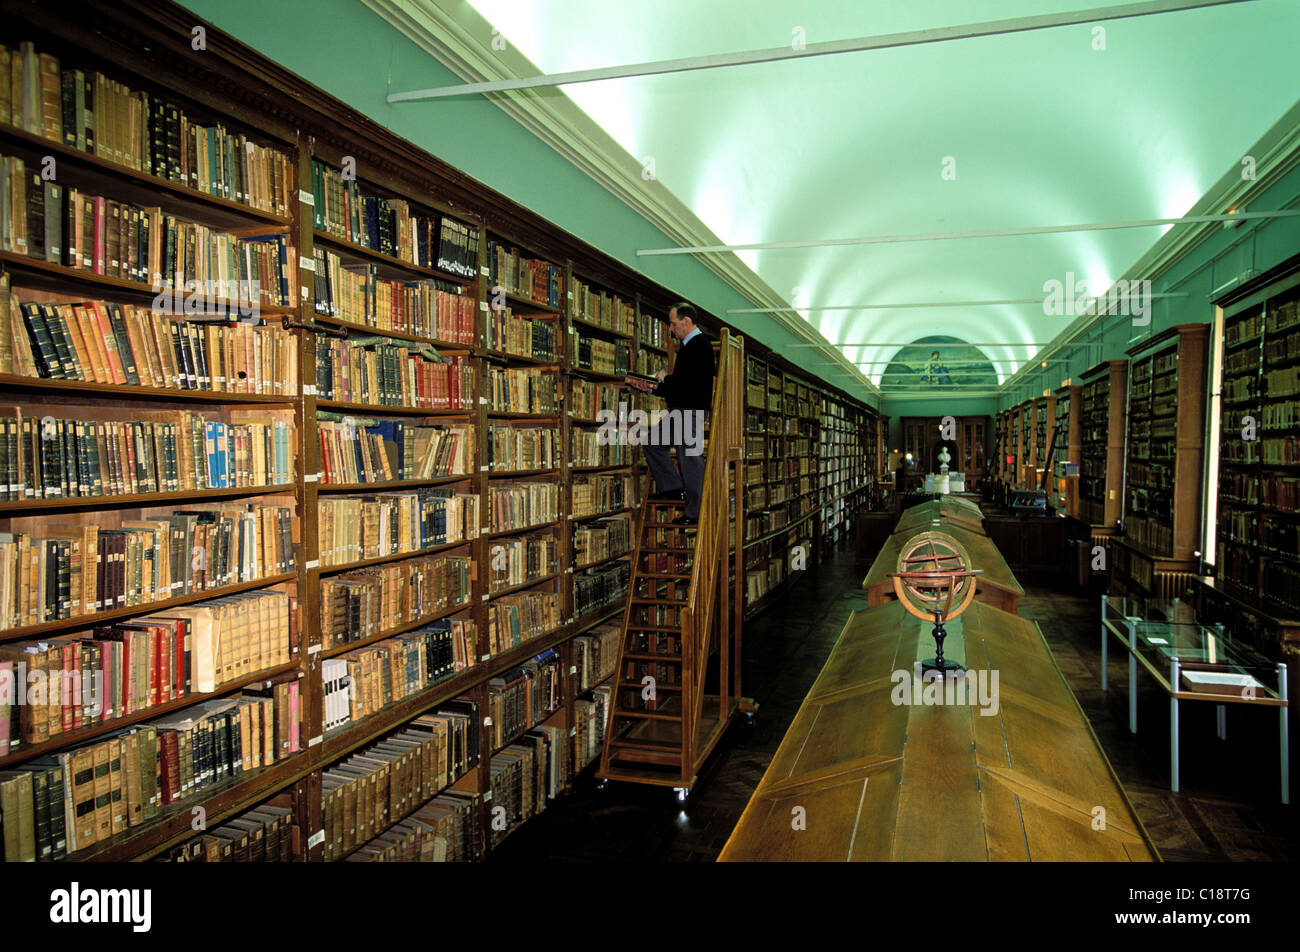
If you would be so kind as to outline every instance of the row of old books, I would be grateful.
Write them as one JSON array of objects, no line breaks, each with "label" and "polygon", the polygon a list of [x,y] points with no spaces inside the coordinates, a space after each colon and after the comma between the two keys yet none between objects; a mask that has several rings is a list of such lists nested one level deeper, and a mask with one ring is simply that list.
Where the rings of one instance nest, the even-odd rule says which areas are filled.
[{"label": "row of old books", "polygon": [[404,480],[422,480],[444,476],[469,475],[473,461],[475,443],[472,429],[468,424],[432,425],[406,421],[362,419],[322,412],[318,416],[322,481],[327,484],[342,484]]},{"label": "row of old books", "polygon": [[284,574],[293,568],[292,511],[286,507],[249,505],[242,509],[227,509],[211,504],[154,518],[131,520],[116,512],[91,514],[106,525],[40,522],[30,531],[0,532],[0,628],[13,628],[78,618],[98,612],[145,606],[189,594]]},{"label": "row of old books", "polygon": [[321,565],[327,567],[368,559],[416,552],[438,546],[477,538],[479,530],[479,496],[444,488],[436,488],[353,497],[323,497],[318,500],[319,549]]},{"label": "row of old books", "polygon": [[489,586],[491,592],[500,591],[543,578],[557,572],[559,567],[559,540],[552,531],[513,538],[495,540],[489,550],[490,575]]},{"label": "row of old books", "polygon": [[[430,800],[479,763],[478,706],[468,699],[458,699],[444,704],[437,712],[417,718],[400,731],[325,770],[322,783],[325,861],[337,860],[376,837],[414,810],[414,816],[436,823],[438,809],[425,813]],[[453,850],[450,844],[445,845],[443,858]]]},{"label": "row of old books", "polygon": [[530,481],[522,482],[496,483],[490,486],[488,500],[488,523],[492,532],[512,531],[550,523],[559,518],[560,495],[560,484],[551,482]]},{"label": "row of old books", "polygon": [[446,215],[414,215],[406,200],[363,194],[355,176],[355,170],[335,170],[317,161],[312,162],[312,190],[314,202],[314,227],[334,237],[424,268],[436,268],[467,278],[476,277],[478,264],[478,231]]},{"label": "row of old books", "polygon": [[631,347],[629,342],[621,340],[610,342],[579,334],[576,336],[575,357],[575,365],[580,368],[608,374],[627,374],[630,369]]},{"label": "row of old books", "polygon": [[0,772],[0,798],[6,861],[59,860],[156,818],[160,809],[192,798],[243,773],[276,763],[301,749],[298,684],[294,680],[255,690],[247,688],[242,696],[204,702],[56,754],[29,760],[16,770]]},{"label": "row of old books", "polygon": [[579,279],[574,278],[569,312],[572,317],[630,337],[635,333],[635,307],[633,303],[613,294],[590,287]]},{"label": "row of old books", "polygon": [[627,594],[630,571],[629,563],[623,561],[573,574],[575,617],[582,618],[623,600]]},{"label": "row of old books", "polygon": [[[171,215],[158,206],[142,206],[56,184],[15,156],[0,156],[0,249],[53,264],[152,287],[174,302],[177,296],[197,310],[251,315],[262,306],[289,306],[289,272],[295,258],[285,234],[238,235]],[[222,296],[207,301],[207,281],[221,281]],[[203,293],[187,288],[189,280],[203,285]]]},{"label": "row of old books", "polygon": [[486,436],[486,463],[492,472],[507,472],[536,471],[560,467],[560,430],[556,427],[517,426],[505,424],[489,423]]},{"label": "row of old books", "polygon": [[666,351],[668,347],[669,336],[668,323],[664,320],[647,313],[643,313],[638,316],[637,323],[637,339],[640,344],[646,345]]},{"label": "row of old books", "polygon": [[584,467],[610,467],[630,465],[634,459],[632,451],[627,441],[620,439],[618,433],[605,430],[587,430],[574,427],[571,431],[571,446],[570,465]]},{"label": "row of old books", "polygon": [[375,338],[341,340],[317,336],[316,393],[319,398],[344,402],[396,407],[416,407],[430,409],[469,409],[476,394],[472,364],[459,356],[441,358],[423,345],[412,342]]},{"label": "row of old books", "polygon": [[561,609],[561,594],[555,591],[536,591],[501,596],[490,601],[488,608],[488,651],[493,656],[516,647],[528,641],[555,631],[564,621]]},{"label": "row of old books", "polygon": [[516,249],[489,238],[487,248],[488,279],[493,288],[500,288],[510,295],[553,308],[558,308],[564,295],[564,270],[558,266],[544,260],[527,258]]},{"label": "row of old books", "polygon": [[168,610],[166,614],[145,616],[39,641],[8,642],[0,646],[0,755],[22,745],[40,744],[66,733],[133,715],[196,693],[211,693],[223,686],[289,663],[296,637],[296,606],[292,597],[278,591],[248,592]]},{"label": "row of old books", "polygon": [[515,667],[502,672],[489,681],[488,712],[491,722],[488,728],[488,740],[493,750],[501,748],[557,710],[562,699],[562,677],[559,652],[549,649],[541,654]]},{"label": "row of old books", "polygon": [[0,122],[103,160],[273,214],[287,217],[294,172],[287,154],[228,130],[221,122],[203,126],[174,103],[128,86],[94,70],[63,69],[54,54],[37,51],[30,41],[11,48],[0,46]]},{"label": "row of old books", "polygon": [[431,799],[420,808],[379,835],[356,848],[345,857],[346,862],[469,862],[480,858],[478,819],[481,808],[481,797],[475,792],[448,791]]},{"label": "row of old books", "polygon": [[621,403],[625,408],[624,413],[642,399],[640,392],[630,392],[624,389],[621,384],[597,382],[578,377],[572,377],[569,381],[569,409],[574,417],[585,420],[596,420],[601,418],[601,412],[617,415]]},{"label": "row of old books", "polygon": [[0,372],[40,378],[185,390],[293,396],[297,393],[297,348],[292,333],[277,327],[254,328],[248,324],[197,323],[153,309],[94,300],[65,303],[18,301],[32,292],[9,292],[10,274],[0,275]]},{"label": "row of old books", "polygon": [[558,375],[555,371],[538,368],[501,368],[489,365],[486,369],[488,377],[488,405],[490,411],[516,413],[543,414],[554,414],[558,412],[559,387]]},{"label": "row of old books", "polygon": [[345,263],[343,258],[329,249],[315,248],[314,309],[317,314],[379,329],[472,346],[477,343],[477,312],[475,297],[454,283],[434,278],[402,282],[383,279],[376,263]]},{"label": "row of old books", "polygon": [[502,306],[490,309],[485,315],[485,346],[490,351],[538,361],[554,361],[557,356],[557,338],[554,320],[534,318],[522,318],[514,314],[510,308]]},{"label": "row of old books", "polygon": [[281,485],[291,483],[296,447],[292,419],[253,418],[251,413],[236,411],[230,423],[191,411],[132,411],[133,420],[66,419],[47,414],[25,416],[21,407],[0,408],[0,500],[55,499]]},{"label": "row of old books", "polygon": [[587,691],[611,677],[616,669],[622,628],[617,624],[608,623],[590,629],[573,639],[573,654],[575,671],[574,690],[579,693]]},{"label": "row of old books", "polygon": [[628,553],[631,548],[631,518],[625,516],[606,518],[594,523],[575,526],[573,530],[572,550],[575,566],[580,567]]},{"label": "row of old books", "polygon": [[471,595],[471,560],[465,557],[439,555],[408,559],[320,579],[322,647],[327,650],[364,640],[423,619],[468,605]]},{"label": "row of old books", "polygon": [[580,770],[599,757],[604,745],[604,736],[609,714],[612,689],[608,684],[591,689],[591,699],[579,698],[574,700],[574,770]]},{"label": "row of old books", "polygon": [[444,619],[418,629],[349,652],[336,658],[326,659],[322,666],[324,731],[349,723],[354,723],[442,682],[472,664],[475,646],[466,640],[473,633]]},{"label": "row of old books", "polygon": [[301,853],[301,834],[289,805],[266,804],[248,811],[169,851],[158,861],[171,862],[291,862]]},{"label": "row of old books", "polygon": [[490,786],[491,792],[489,830],[493,845],[499,844],[515,827],[543,811],[547,803],[558,793],[571,771],[570,749],[562,729],[541,727],[530,731],[492,757],[490,763]]},{"label": "row of old books", "polygon": [[571,516],[576,519],[595,516],[637,506],[637,479],[630,473],[606,474],[582,475],[574,478],[571,484]]}]

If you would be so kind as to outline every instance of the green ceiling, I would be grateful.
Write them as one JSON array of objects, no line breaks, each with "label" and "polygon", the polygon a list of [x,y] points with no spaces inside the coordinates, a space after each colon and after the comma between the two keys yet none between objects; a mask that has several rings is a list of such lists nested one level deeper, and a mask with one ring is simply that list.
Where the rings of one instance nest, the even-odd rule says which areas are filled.
[{"label": "green ceiling", "polygon": [[[727,244],[1012,228],[1169,217],[1185,214],[1296,103],[1300,1],[1260,0],[1229,6],[1104,23],[1104,50],[1092,24],[911,47],[566,86],[563,90],[636,159],[654,158],[655,176]],[[544,73],[789,45],[800,34],[811,43],[1102,6],[1102,0],[901,0],[793,5],[775,0],[706,3],[684,0],[637,4],[590,0],[469,0],[471,5]],[[1048,280],[1087,279],[1097,291],[1125,273],[1167,230],[1159,228],[739,253],[765,283],[798,307],[1041,298]],[[1061,333],[1071,318],[1046,315],[1041,304],[909,309],[804,310],[805,318],[877,383],[903,344],[933,337],[971,342],[992,363],[1000,383]],[[917,386],[893,365],[885,388]],[[813,362],[813,352],[788,349],[787,356]],[[737,324],[767,318],[736,315]]]}]

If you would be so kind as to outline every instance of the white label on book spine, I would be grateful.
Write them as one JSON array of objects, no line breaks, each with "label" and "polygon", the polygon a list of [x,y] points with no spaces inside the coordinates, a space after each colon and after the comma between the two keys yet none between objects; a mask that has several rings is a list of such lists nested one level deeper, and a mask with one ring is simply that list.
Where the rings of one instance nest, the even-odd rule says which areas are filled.
[{"label": "white label on book spine", "polygon": [[570,669],[570,675],[578,673],[577,672],[577,667],[576,665],[572,665]]},{"label": "white label on book spine", "polygon": [[317,473],[306,474],[304,477],[304,481],[309,483],[318,482],[321,474],[319,472]]},{"label": "white label on book spine", "polygon": [[323,735],[319,735],[312,738],[308,741],[308,748],[313,747],[323,742]]},{"label": "white label on book spine", "polygon": [[314,195],[312,192],[300,189],[298,198],[300,203],[313,207],[314,207]]},{"label": "white label on book spine", "polygon": [[486,603],[489,599],[489,595],[485,594],[481,596],[481,601]]},{"label": "white label on book spine", "polygon": [[300,256],[299,265],[300,269],[315,272],[316,264],[314,258],[309,258],[304,256]]},{"label": "white label on book spine", "polygon": [[489,309],[487,302],[480,301],[480,310],[486,313]]},{"label": "white label on book spine", "polygon": [[490,269],[486,266],[480,266],[480,271],[481,275],[486,277],[490,275]]},{"label": "white label on book spine", "polygon": [[482,655],[481,660],[483,662],[490,660],[491,656],[490,654],[486,654]]},{"label": "white label on book spine", "polygon": [[491,716],[485,716],[483,723],[484,726],[492,726],[492,720]]},{"label": "white label on book spine", "polygon": [[304,396],[315,396],[317,392],[315,384],[307,384],[302,387]]},{"label": "white label on book spine", "polygon": [[570,728],[570,736],[576,736],[576,726]]},{"label": "white label on book spine", "polygon": [[323,843],[325,838],[325,831],[322,829],[311,835],[308,840],[307,843],[309,849],[313,848]]},{"label": "white label on book spine", "polygon": [[484,793],[482,798],[484,802],[490,801],[492,798],[492,792],[490,789]]},{"label": "white label on book spine", "polygon": [[308,647],[307,652],[308,656],[318,654],[322,649],[322,644],[315,644]]},{"label": "white label on book spine", "polygon": [[306,562],[305,568],[309,570],[319,568],[320,564],[318,560],[313,559]]},{"label": "white label on book spine", "polygon": [[479,401],[480,404],[488,404],[489,400],[486,397],[480,396]]}]

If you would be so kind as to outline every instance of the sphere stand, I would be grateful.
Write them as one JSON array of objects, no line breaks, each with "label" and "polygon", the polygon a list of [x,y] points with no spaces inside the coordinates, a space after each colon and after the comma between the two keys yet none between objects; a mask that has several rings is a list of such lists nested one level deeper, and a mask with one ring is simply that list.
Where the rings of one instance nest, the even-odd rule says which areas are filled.
[{"label": "sphere stand", "polygon": [[947,634],[943,626],[943,611],[933,609],[934,625],[932,632],[936,645],[936,657],[922,661],[922,676],[932,672],[938,672],[942,677],[946,677],[948,672],[964,672],[966,669],[964,665],[945,659],[943,653],[943,644]]}]

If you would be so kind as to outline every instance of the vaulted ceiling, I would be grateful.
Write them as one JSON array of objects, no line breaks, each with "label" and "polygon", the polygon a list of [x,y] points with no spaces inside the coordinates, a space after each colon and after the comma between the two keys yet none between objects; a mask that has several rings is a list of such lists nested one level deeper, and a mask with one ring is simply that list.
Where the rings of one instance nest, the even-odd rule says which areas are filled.
[{"label": "vaulted ceiling", "polygon": [[[1187,213],[1296,103],[1300,1],[1255,0],[1211,8],[929,44],[563,86],[566,94],[726,244],[946,233],[1176,217]],[[899,393],[921,384],[899,372],[909,343],[936,338],[972,344],[1003,382],[1065,330],[1071,319],[1043,313],[1044,282],[1074,276],[1099,293],[1120,277],[1169,229],[1159,226],[1101,231],[739,251],[739,259],[875,384]],[[467,0],[494,29],[480,36],[485,56],[505,40],[544,74],[844,39],[1070,11],[1086,0],[908,0],[791,4],[786,0],[657,0],[653,3],[611,3],[607,0]],[[1033,303],[897,308],[889,305],[1034,299]],[[401,7],[464,7],[464,0],[396,0]],[[786,354],[803,362],[826,362],[811,349]],[[1088,6],[1122,6],[1114,0],[1093,0]],[[737,325],[765,316],[736,314]]]}]

